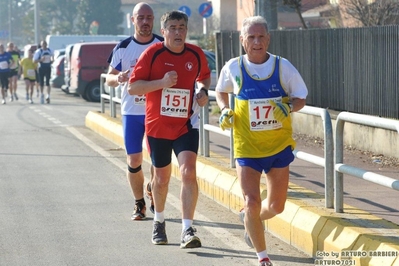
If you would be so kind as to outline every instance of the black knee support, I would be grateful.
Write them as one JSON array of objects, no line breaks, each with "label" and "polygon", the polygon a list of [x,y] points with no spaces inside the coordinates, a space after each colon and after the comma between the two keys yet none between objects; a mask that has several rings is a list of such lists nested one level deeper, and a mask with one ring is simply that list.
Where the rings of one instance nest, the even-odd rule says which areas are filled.
[{"label": "black knee support", "polygon": [[141,169],[141,165],[136,168],[133,168],[128,165],[128,171],[131,173],[136,173],[140,171]]}]

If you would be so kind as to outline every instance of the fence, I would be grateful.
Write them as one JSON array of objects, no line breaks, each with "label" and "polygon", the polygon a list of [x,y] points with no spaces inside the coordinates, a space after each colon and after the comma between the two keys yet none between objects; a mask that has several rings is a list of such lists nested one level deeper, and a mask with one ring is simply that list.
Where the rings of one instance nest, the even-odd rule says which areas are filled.
[{"label": "fence", "polygon": [[[399,25],[358,28],[321,29],[301,30],[271,31],[271,42],[269,48],[270,52],[287,58],[299,71],[303,77],[309,89],[309,94],[307,98],[307,104],[312,106],[340,111],[346,111],[395,119],[399,119]],[[239,32],[216,32],[216,43],[217,73],[219,73],[224,64],[230,59],[243,53],[239,40]]]}]

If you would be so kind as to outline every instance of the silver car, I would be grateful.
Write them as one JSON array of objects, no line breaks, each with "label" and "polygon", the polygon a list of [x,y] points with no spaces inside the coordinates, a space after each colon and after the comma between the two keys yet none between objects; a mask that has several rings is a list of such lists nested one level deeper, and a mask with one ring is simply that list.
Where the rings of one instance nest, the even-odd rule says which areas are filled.
[{"label": "silver car", "polygon": [[216,62],[215,53],[207,50],[203,50],[205,54],[208,61],[208,66],[211,71],[211,84],[209,89],[214,91],[217,83],[216,66]]}]

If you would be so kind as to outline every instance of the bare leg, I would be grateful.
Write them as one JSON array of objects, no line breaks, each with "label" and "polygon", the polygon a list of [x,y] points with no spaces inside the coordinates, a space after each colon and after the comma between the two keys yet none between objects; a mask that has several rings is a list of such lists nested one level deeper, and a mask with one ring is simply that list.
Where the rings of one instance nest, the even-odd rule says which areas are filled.
[{"label": "bare leg", "polygon": [[[142,170],[141,170],[136,173],[132,173],[128,171],[127,172],[127,176],[129,184],[130,184],[131,190],[135,199],[142,199],[143,197],[143,193],[144,175]],[[134,169],[135,168],[139,167],[142,163],[142,154],[141,152],[139,153],[131,154],[127,156],[127,162],[130,167]]]},{"label": "bare leg", "polygon": [[260,217],[261,207],[260,187],[260,183],[261,173],[257,171],[252,168],[245,166],[239,166],[237,163],[237,173],[242,190],[243,195],[245,204],[244,208],[245,212],[245,217],[244,222],[246,230],[251,239],[252,243],[257,253],[266,249],[266,245],[265,241],[263,225]]},{"label": "bare leg", "polygon": [[272,168],[266,176],[267,188],[267,196],[262,205],[260,194],[260,183],[261,173],[249,167],[242,167],[238,165],[237,167],[237,171],[245,201],[245,227],[257,252],[260,252],[266,249],[266,245],[262,221],[271,218],[280,213],[284,210],[287,194],[289,175],[289,167],[279,168]]},{"label": "bare leg", "polygon": [[165,208],[166,199],[168,191],[168,187],[171,176],[171,164],[161,168],[154,167],[155,173],[154,179],[153,182],[152,193],[154,201],[155,211],[158,212],[163,212]]},{"label": "bare leg", "polygon": [[179,153],[178,160],[180,168],[180,172],[182,180],[181,193],[182,214],[182,218],[185,219],[193,220],[196,206],[198,198],[198,188],[196,172],[196,162],[197,156],[195,152],[189,151],[184,151]]}]

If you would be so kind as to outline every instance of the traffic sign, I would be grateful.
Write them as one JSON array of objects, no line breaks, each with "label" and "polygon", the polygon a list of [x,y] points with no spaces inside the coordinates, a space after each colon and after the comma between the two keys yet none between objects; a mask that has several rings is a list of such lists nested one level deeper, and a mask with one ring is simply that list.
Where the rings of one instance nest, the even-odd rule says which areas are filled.
[{"label": "traffic sign", "polygon": [[9,31],[7,30],[0,30],[0,38],[6,39],[6,37],[7,39],[9,35]]},{"label": "traffic sign", "polygon": [[202,17],[206,18],[210,16],[211,16],[211,15],[213,11],[212,4],[208,2],[204,3],[199,6],[199,13]]},{"label": "traffic sign", "polygon": [[189,18],[191,14],[191,9],[187,6],[181,6],[178,10],[184,12]]}]

